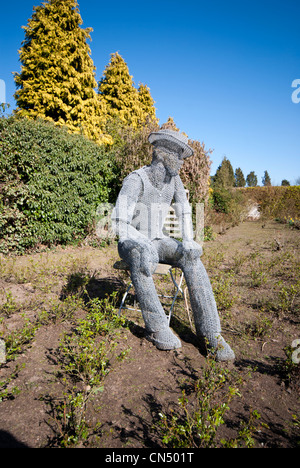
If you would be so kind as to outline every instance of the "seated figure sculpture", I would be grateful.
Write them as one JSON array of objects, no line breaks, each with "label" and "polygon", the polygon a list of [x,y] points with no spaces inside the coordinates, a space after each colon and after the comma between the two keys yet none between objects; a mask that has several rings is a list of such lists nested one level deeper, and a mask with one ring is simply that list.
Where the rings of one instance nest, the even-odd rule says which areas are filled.
[{"label": "seated figure sculpture", "polygon": [[[150,134],[149,141],[153,146],[153,154],[151,164],[134,171],[125,178],[112,215],[112,221],[115,232],[119,236],[118,249],[120,257],[128,264],[131,277],[144,319],[147,339],[155,344],[158,349],[165,350],[180,348],[182,343],[169,327],[167,317],[158,297],[152,275],[159,262],[179,267],[183,272],[188,288],[197,336],[201,339],[206,338],[209,348],[215,352],[217,361],[234,360],[234,352],[222,336],[219,316],[210,281],[201,259],[202,247],[193,240],[193,231],[191,209],[179,172],[185,158],[192,156],[193,152],[186,136],[176,131],[164,129]],[[182,242],[163,234],[164,221],[172,202],[181,228]]]}]

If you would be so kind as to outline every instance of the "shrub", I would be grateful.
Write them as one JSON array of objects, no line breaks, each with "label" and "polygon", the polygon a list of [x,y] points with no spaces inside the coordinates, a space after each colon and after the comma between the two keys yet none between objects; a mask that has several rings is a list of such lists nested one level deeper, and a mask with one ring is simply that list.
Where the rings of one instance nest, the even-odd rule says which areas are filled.
[{"label": "shrub", "polygon": [[225,415],[230,409],[230,403],[235,396],[241,396],[237,385],[232,386],[228,385],[229,381],[229,373],[228,369],[223,369],[209,356],[207,366],[203,373],[203,377],[198,379],[195,383],[195,390],[191,396],[195,397],[194,405],[190,405],[190,402],[185,390],[182,390],[182,396],[178,401],[179,405],[166,414],[159,413],[160,420],[156,426],[163,443],[163,447],[170,448],[218,448],[217,437],[220,428],[225,422]]},{"label": "shrub", "polygon": [[221,212],[228,214],[230,211],[230,207],[232,199],[231,193],[229,190],[222,188],[218,188],[213,190],[213,195],[212,193],[213,199],[214,207],[216,211]]},{"label": "shrub", "polygon": [[265,187],[257,187],[243,188],[235,189],[239,192],[244,195],[245,198],[252,202],[258,203],[260,207],[260,212],[265,218],[276,219],[284,221],[287,217],[298,220],[300,217],[300,186],[269,186]]},{"label": "shrub", "polygon": [[185,159],[180,175],[185,188],[189,190],[189,199],[191,204],[193,205],[200,202],[204,202],[207,206],[209,200],[210,178],[210,167],[212,163],[210,159],[211,150],[206,148],[203,142],[189,140],[189,145],[194,149],[194,154],[192,157]]},{"label": "shrub", "polygon": [[9,117],[0,119],[0,252],[6,253],[12,250],[21,252],[38,244],[48,245],[68,242],[84,237],[93,222],[94,214],[99,203],[108,201],[113,174],[110,152],[80,135],[70,135],[67,131],[42,120],[31,120],[24,118]]},{"label": "shrub", "polygon": [[235,189],[217,186],[212,189],[211,196],[211,204],[208,208],[206,216],[206,223],[219,224],[226,224],[233,226],[237,225],[247,217],[248,209],[248,205],[247,200],[243,193]]}]

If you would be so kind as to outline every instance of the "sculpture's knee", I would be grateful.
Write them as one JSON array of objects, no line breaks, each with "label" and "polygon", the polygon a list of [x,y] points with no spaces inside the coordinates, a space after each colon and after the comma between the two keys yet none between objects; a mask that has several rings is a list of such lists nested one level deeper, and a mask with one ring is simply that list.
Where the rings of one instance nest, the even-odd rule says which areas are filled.
[{"label": "sculpture's knee", "polygon": [[155,270],[158,262],[158,256],[156,251],[152,248],[150,242],[149,244],[142,242],[140,242],[129,239],[118,243],[118,248],[120,257],[129,265],[132,274],[137,275],[142,275],[151,276]]},{"label": "sculpture's knee", "polygon": [[181,268],[191,267],[199,262],[200,258],[200,251],[195,249],[187,250],[182,247],[181,256],[179,261],[178,264]]}]

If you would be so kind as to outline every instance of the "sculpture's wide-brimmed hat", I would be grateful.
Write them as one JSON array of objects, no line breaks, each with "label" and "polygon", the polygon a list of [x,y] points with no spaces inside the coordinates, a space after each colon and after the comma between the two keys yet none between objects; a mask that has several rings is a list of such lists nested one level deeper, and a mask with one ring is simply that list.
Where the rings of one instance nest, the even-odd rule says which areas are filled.
[{"label": "sculpture's wide-brimmed hat", "polygon": [[183,134],[176,131],[167,129],[163,129],[156,132],[152,132],[149,136],[148,139],[151,144],[159,143],[168,146],[168,142],[174,144],[178,146],[183,150],[182,157],[185,158],[192,156],[194,152],[192,148],[188,145],[188,137]]}]

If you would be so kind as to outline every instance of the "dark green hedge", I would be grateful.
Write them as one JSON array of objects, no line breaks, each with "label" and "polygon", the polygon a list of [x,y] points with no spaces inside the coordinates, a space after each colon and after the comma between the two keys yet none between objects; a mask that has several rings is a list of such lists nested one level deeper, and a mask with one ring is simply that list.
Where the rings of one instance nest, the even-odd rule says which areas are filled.
[{"label": "dark green hedge", "polygon": [[36,121],[23,118],[10,117],[0,119],[0,252],[6,253],[12,250],[22,252],[39,244],[53,245],[59,243],[67,243],[84,237],[93,222],[95,211],[99,203],[108,201],[113,178],[113,156],[103,147],[99,146],[80,135],[70,135],[66,130],[41,120]]}]

